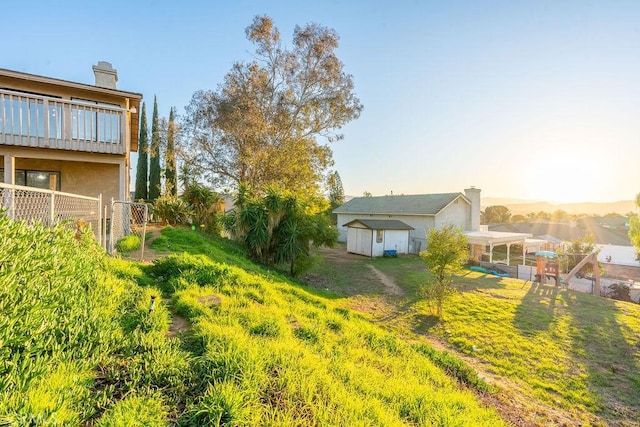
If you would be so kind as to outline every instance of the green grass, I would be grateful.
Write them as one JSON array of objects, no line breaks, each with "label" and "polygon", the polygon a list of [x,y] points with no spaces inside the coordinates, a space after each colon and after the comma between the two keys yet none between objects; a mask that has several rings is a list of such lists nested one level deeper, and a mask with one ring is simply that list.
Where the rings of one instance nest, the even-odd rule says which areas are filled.
[{"label": "green grass", "polygon": [[[229,416],[235,422],[256,425],[290,423],[337,425],[353,424],[400,425],[407,422],[444,424],[502,424],[495,413],[482,407],[471,392],[463,390],[432,361],[432,355],[343,310],[337,303],[289,283],[250,273],[233,266],[219,264],[197,255],[171,255],[156,262],[148,273],[172,282],[175,278],[192,278],[173,293],[173,304],[195,326],[188,337],[189,347],[213,375],[216,384],[220,381],[229,398],[198,397],[192,406],[183,417],[191,424]],[[202,296],[217,295],[220,303],[208,308],[203,307]],[[214,392],[208,388],[205,396]]]},{"label": "green grass", "polygon": [[[379,321],[400,336],[434,336],[446,342],[453,351],[479,367],[501,387],[507,395],[517,392],[522,395],[522,400],[531,402],[531,411],[535,412],[536,402],[561,412],[569,419],[582,423],[631,423],[640,418],[640,403],[637,398],[640,394],[640,305],[610,300],[551,286],[540,285],[513,279],[505,279],[469,271],[458,277],[455,283],[460,292],[445,303],[442,322],[431,316],[427,304],[422,301],[418,291],[426,276],[424,262],[418,257],[406,256],[397,258],[360,259],[360,265],[371,264],[395,280],[406,292],[402,298],[386,298],[394,308],[387,308],[383,318],[372,309],[372,320]],[[359,296],[350,289],[342,290],[355,307],[363,307],[362,298],[370,298],[369,290],[364,288]],[[350,264],[331,263],[332,275],[349,274]],[[320,265],[313,273],[329,269],[329,265]]]},{"label": "green grass", "polygon": [[636,397],[640,394],[640,306],[601,298],[547,285],[534,284],[512,279],[495,279],[470,273],[458,282],[462,293],[453,298],[447,306],[446,321],[433,331],[444,338],[459,350],[490,364],[496,373],[521,383],[529,389],[532,395],[551,405],[568,408],[573,416],[579,417],[587,412],[610,420],[618,416],[618,405],[640,416],[640,405]]},{"label": "green grass", "polygon": [[[12,237],[0,250],[0,266],[2,341],[0,358],[3,386],[0,392],[0,425],[168,425],[189,426],[212,425],[505,425],[502,419],[460,382],[482,391],[482,384],[461,361],[424,345],[405,341],[351,312],[334,296],[307,287],[248,261],[238,247],[221,239],[209,238],[185,229],[164,229],[159,245],[179,252],[145,267],[131,261],[106,258],[93,241],[76,242],[71,232],[8,222],[0,220],[0,234]],[[170,321],[179,314],[185,318],[191,329],[176,337],[169,337]]]},{"label": "green grass", "polygon": [[[133,279],[142,276],[142,271],[130,263],[107,258],[89,233],[83,233],[78,241],[72,232],[61,227],[50,229],[41,224],[30,225],[12,221],[0,214],[0,233],[3,237],[0,254],[0,425],[78,425],[86,420],[99,418],[103,412],[119,402],[124,395],[137,388],[142,376],[131,372],[121,375],[122,367],[131,365],[128,355],[143,354],[140,342],[155,341],[152,337],[168,325],[168,311],[163,306],[149,314],[148,308],[151,295],[161,293],[153,288],[140,288]],[[108,366],[119,367],[110,371]]]},{"label": "green grass", "polygon": [[178,253],[185,252],[195,254],[202,254],[221,263],[227,263],[241,267],[251,271],[257,271],[257,266],[246,257],[242,247],[229,240],[221,238],[210,237],[184,227],[180,228],[166,227],[161,230],[161,235],[154,239],[151,244],[151,248],[156,251],[168,253]]},{"label": "green grass", "polygon": [[134,251],[141,248],[141,237],[138,235],[132,234],[122,238],[118,241],[116,245],[116,249],[121,253],[126,253]]}]

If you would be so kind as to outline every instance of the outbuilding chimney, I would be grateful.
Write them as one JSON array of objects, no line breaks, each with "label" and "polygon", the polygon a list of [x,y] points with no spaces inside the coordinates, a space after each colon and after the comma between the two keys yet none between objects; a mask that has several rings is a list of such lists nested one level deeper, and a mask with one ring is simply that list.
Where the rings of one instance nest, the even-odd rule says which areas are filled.
[{"label": "outbuilding chimney", "polygon": [[466,198],[470,200],[471,204],[470,214],[470,231],[480,231],[480,223],[481,201],[481,190],[476,188],[472,186],[472,187],[464,190]]},{"label": "outbuilding chimney", "polygon": [[99,61],[98,64],[92,67],[94,72],[95,78],[95,86],[105,88],[112,89],[116,89],[117,75],[117,71],[112,67],[111,63],[104,61]]}]

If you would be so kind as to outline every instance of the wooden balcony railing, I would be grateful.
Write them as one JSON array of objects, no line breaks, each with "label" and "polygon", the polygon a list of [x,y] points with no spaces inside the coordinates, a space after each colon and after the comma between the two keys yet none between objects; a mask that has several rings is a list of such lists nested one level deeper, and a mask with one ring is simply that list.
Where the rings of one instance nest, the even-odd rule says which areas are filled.
[{"label": "wooden balcony railing", "polygon": [[126,110],[119,107],[82,101],[73,101],[0,89],[0,145],[8,145],[39,148],[56,149],[99,153],[124,154],[126,149]]}]

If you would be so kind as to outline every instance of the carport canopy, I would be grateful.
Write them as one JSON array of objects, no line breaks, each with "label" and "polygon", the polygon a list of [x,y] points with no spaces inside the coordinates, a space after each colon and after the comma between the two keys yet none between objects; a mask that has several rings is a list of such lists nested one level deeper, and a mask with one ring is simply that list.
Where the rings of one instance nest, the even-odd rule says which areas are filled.
[{"label": "carport canopy", "polygon": [[489,246],[489,262],[493,262],[493,246],[506,245],[507,247],[507,265],[510,261],[510,246],[513,244],[517,244],[522,245],[523,251],[523,266],[528,248],[534,248],[538,249],[541,245],[541,241],[536,239],[531,239],[532,234],[524,233],[503,232],[491,231],[466,231],[465,234],[470,245],[476,245]]}]

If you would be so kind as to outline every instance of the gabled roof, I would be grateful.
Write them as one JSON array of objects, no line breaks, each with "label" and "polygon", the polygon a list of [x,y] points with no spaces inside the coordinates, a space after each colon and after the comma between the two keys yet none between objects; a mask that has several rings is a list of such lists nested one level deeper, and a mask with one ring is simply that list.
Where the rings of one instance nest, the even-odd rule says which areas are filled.
[{"label": "gabled roof", "polygon": [[457,193],[426,194],[418,195],[398,195],[371,197],[362,197],[354,198],[335,209],[332,213],[341,214],[385,214],[426,215],[430,216],[435,215],[459,197],[470,203],[463,194]]},{"label": "gabled roof", "polygon": [[357,223],[362,224],[365,228],[374,230],[414,230],[414,228],[401,221],[397,220],[389,220],[367,219],[355,219],[343,225],[344,227],[348,227]]}]

